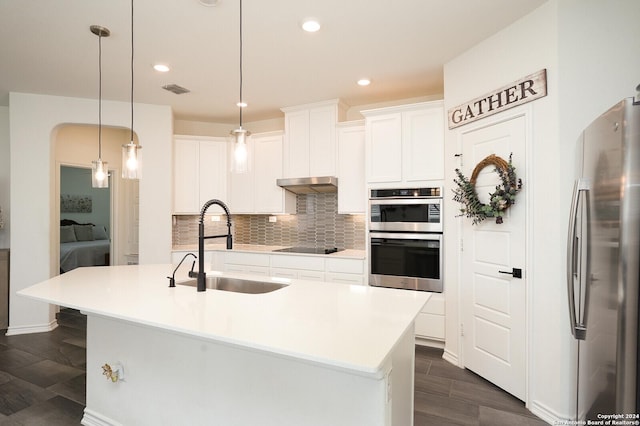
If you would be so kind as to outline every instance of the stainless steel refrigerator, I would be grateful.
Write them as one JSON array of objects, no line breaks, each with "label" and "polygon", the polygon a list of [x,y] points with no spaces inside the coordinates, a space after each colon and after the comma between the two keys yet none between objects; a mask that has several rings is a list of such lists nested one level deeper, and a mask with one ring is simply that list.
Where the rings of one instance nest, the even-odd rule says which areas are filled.
[{"label": "stainless steel refrigerator", "polygon": [[638,385],[638,326],[640,239],[640,104],[629,98],[618,103],[598,118],[583,131],[578,142],[578,173],[574,188],[569,228],[567,263],[567,282],[571,330],[578,343],[576,398],[576,420],[602,420],[599,414],[627,414],[625,420],[638,420],[634,415],[640,412]]}]

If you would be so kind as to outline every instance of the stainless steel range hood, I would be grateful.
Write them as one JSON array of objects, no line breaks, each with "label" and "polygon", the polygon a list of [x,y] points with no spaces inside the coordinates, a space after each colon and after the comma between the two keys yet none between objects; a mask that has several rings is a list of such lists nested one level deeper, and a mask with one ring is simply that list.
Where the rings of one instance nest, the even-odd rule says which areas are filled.
[{"label": "stainless steel range hood", "polygon": [[323,177],[291,178],[283,179],[277,179],[277,185],[287,190],[296,194],[336,193],[337,192],[338,178],[331,176],[325,176]]}]

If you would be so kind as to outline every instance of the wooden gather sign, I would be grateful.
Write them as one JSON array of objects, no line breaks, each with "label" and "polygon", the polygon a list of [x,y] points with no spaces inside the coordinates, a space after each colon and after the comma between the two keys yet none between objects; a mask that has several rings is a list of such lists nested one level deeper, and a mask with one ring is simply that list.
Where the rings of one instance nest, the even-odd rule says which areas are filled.
[{"label": "wooden gather sign", "polygon": [[505,86],[453,108],[449,109],[448,114],[448,122],[449,130],[472,122],[477,120],[531,101],[546,96],[547,92],[546,69],[543,69],[537,72]]}]

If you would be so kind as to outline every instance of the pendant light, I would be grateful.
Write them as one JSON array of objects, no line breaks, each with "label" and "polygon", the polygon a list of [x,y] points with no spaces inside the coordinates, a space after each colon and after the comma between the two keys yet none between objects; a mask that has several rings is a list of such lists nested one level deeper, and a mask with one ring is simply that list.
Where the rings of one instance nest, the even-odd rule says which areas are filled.
[{"label": "pendant light", "polygon": [[237,104],[240,109],[239,112],[239,127],[231,132],[231,134],[234,138],[232,164],[232,170],[236,173],[244,173],[248,171],[249,167],[248,151],[246,142],[246,139],[251,133],[242,127],[242,114],[243,108],[247,106],[243,99],[243,94],[242,90],[243,86],[243,59],[242,14],[242,0],[239,0],[239,36],[239,49],[239,71],[240,69],[239,78],[239,101]]},{"label": "pendant light", "polygon": [[101,119],[102,113],[102,62],[101,41],[102,37],[106,37],[110,36],[110,30],[104,27],[96,25],[90,26],[90,31],[94,34],[98,36],[99,44],[99,102],[98,106],[99,112],[98,116],[99,120],[98,132],[99,152],[98,160],[92,162],[92,188],[108,188],[109,183],[108,172],[108,166],[107,162],[102,161],[101,155],[102,131]]},{"label": "pendant light", "polygon": [[140,149],[143,147],[135,142],[133,126],[134,122],[134,38],[134,2],[131,0],[131,90],[130,97],[131,115],[130,138],[130,142],[122,146],[122,178],[127,179],[140,179],[141,175]]}]

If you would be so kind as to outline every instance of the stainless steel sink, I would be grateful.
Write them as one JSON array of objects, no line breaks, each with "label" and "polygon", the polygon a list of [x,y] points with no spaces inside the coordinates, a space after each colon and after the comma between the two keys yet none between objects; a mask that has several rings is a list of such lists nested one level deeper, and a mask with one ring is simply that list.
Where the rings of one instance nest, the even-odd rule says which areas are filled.
[{"label": "stainless steel sink", "polygon": [[[206,288],[211,289],[241,293],[256,294],[268,293],[282,288],[288,285],[283,283],[264,281],[257,281],[244,279],[215,276],[207,276],[206,281]],[[175,283],[181,285],[196,287],[197,283],[197,279],[192,279],[185,281]]]}]

